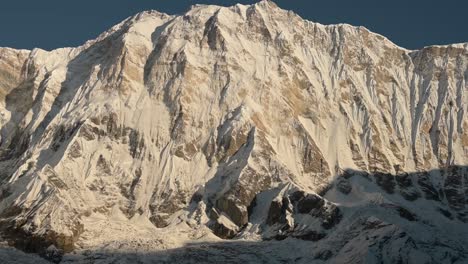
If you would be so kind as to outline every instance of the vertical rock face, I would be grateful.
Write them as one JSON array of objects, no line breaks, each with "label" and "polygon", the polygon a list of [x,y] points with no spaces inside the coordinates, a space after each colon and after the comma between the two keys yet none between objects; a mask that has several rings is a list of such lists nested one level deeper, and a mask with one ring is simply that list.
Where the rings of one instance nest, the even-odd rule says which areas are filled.
[{"label": "vertical rock face", "polygon": [[364,189],[350,182],[354,175],[373,183],[385,195],[401,195],[407,202],[422,199],[439,202],[460,220],[466,222],[468,183],[466,166],[468,159],[468,122],[467,113],[468,43],[428,47],[418,51],[410,51],[397,46],[387,39],[364,28],[341,24],[326,26],[308,21],[277,7],[270,1],[262,1],[254,5],[225,7],[196,5],[183,15],[171,16],[151,11],[131,17],[80,47],[60,49],[48,52],[38,49],[27,51],[0,48],[0,169],[0,219],[5,233],[16,231],[69,251],[83,230],[83,219],[95,213],[109,215],[117,209],[128,218],[144,217],[160,228],[173,224],[181,212],[190,211],[194,204],[203,204],[207,218],[199,223],[208,225],[222,237],[232,238],[255,220],[262,204],[256,202],[262,195],[285,185],[292,186],[271,203],[262,223],[276,228],[263,228],[267,238],[289,235],[317,241],[332,231],[344,216],[341,209],[321,196],[336,187],[341,195],[355,195]]}]

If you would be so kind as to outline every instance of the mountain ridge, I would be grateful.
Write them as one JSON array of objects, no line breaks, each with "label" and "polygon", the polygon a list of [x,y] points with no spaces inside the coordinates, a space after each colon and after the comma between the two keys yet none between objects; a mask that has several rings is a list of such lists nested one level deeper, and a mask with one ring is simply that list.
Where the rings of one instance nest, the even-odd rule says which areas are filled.
[{"label": "mountain ridge", "polygon": [[[45,50],[40,48],[26,49],[16,49],[13,47],[0,47],[2,49],[8,49],[22,51],[28,51],[32,52],[33,50],[38,49],[43,51],[50,52],[56,50],[82,47],[87,45],[88,42],[92,42],[101,38],[105,34],[109,33],[115,28],[129,20],[136,19],[147,14],[158,14],[162,16],[171,17],[183,16],[185,14],[193,10],[193,9],[207,7],[224,8],[228,9],[237,6],[241,6],[245,7],[250,5],[238,4],[231,6],[223,6],[207,4],[195,4],[190,6],[188,10],[181,13],[175,14],[170,14],[158,11],[154,9],[146,10],[137,13],[124,19],[123,21],[110,28],[96,37],[95,39],[87,41],[81,45],[77,46],[64,47],[50,50]],[[355,26],[351,24],[346,23],[328,24],[322,24],[319,22],[314,22],[314,21],[301,18],[306,22],[318,24],[325,26],[350,26],[356,28],[362,28],[368,31],[373,34],[380,36],[388,40],[393,43],[394,42],[390,40],[383,35],[376,32],[370,30],[364,26]],[[440,44],[433,44],[421,47],[420,49],[408,49],[398,45],[394,43],[394,45],[406,50],[411,51],[419,51],[426,48],[435,47],[446,47],[451,46],[466,45],[468,42],[458,42],[460,43]],[[262,0],[253,5],[267,6],[282,10],[274,1],[270,0]],[[300,16],[291,10],[284,10],[298,16]]]}]

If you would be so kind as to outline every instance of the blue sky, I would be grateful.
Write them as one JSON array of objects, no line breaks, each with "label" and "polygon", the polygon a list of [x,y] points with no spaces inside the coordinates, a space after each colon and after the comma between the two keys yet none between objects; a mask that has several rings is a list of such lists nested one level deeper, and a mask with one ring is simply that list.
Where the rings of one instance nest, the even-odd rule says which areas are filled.
[{"label": "blue sky", "polygon": [[[198,3],[223,5],[228,6],[237,3],[249,4],[257,1],[203,0],[83,0],[78,1],[66,0],[2,0],[0,7],[0,46],[29,49],[39,47],[47,50],[67,46],[77,46],[95,37],[100,33],[129,16],[144,10],[154,9],[170,14],[183,13],[190,5]],[[304,18],[325,24],[344,23],[364,26],[387,37],[397,44],[406,48],[415,49],[434,44],[444,44],[460,42],[468,42],[468,1],[464,0],[405,0],[389,0],[385,1],[377,0],[325,0],[321,1],[309,0],[276,0],[275,3],[284,9],[292,10]]]}]

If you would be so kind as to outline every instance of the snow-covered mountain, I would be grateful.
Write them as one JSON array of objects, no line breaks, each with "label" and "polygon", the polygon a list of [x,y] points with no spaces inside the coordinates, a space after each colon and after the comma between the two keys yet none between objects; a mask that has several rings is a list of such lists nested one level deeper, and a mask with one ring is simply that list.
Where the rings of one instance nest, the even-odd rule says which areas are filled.
[{"label": "snow-covered mountain", "polygon": [[468,260],[468,43],[427,47],[420,50],[407,50],[364,28],[343,24],[326,26],[308,21],[265,0],[256,4],[227,7],[196,5],[183,15],[172,16],[153,11],[144,12],[131,17],[80,47],[49,51],[0,48],[0,221],[3,238],[23,250],[37,252],[57,262],[65,252],[63,263],[106,263],[113,260],[175,262],[208,262],[287,263],[292,262],[371,263],[463,263]]}]

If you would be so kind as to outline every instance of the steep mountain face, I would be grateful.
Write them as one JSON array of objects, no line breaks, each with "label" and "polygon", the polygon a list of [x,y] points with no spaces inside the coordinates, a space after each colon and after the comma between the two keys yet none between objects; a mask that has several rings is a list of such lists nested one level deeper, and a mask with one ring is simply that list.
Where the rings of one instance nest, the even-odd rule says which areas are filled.
[{"label": "steep mountain face", "polygon": [[196,5],[183,15],[171,16],[152,11],[141,13],[124,21],[81,47],[46,51],[38,49],[30,51],[0,48],[0,169],[0,220],[4,236],[22,249],[41,252],[52,245],[66,252],[94,247],[103,243],[103,234],[123,234],[119,239],[123,244],[135,232],[121,227],[150,230],[137,236],[166,234],[167,230],[182,230],[190,234],[186,241],[196,239],[195,231],[210,237],[210,231],[222,238],[242,238],[248,240],[286,239],[284,243],[316,241],[310,254],[317,261],[358,263],[386,259],[388,263],[463,262],[468,256],[468,120],[467,116],[468,43],[429,47],[416,51],[407,50],[366,29],[342,24],[327,26],[307,21],[267,0],[254,5],[225,7]]}]

